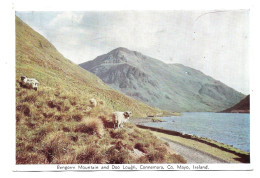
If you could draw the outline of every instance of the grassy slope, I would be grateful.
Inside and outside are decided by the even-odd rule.
[[[21,75],[26,75],[29,77],[33,77],[40,81],[40,88],[45,86],[55,88],[61,88],[74,94],[81,95],[85,100],[91,97],[96,97],[106,102],[107,106],[116,110],[131,110],[134,114],[134,116],[145,116],[148,114],[153,114],[161,112],[160,110],[151,107],[117,92],[106,85],[97,77],[89,72],[86,71],[62,56],[55,48],[52,44],[48,42],[45,38],[33,30],[19,19],[17,17],[16,22],[16,69],[17,79],[18,81]]]
[[[111,113],[115,110],[132,110],[135,116],[139,116],[152,115],[162,111],[148,106],[142,103],[118,93],[105,85],[101,80],[72,63],[61,55],[47,40],[16,17],[16,123],[16,164],[47,164],[54,163],[58,164],[67,163],[161,163],[165,162],[174,163],[185,162],[182,157],[173,153],[166,144],[158,139],[149,132],[142,131],[132,124],[126,124],[125,128],[115,130],[111,121]],[[40,83],[38,91],[31,90],[20,87],[18,82],[21,75],[36,78]],[[89,105],[89,99],[95,97],[99,102],[97,107],[93,108]]]

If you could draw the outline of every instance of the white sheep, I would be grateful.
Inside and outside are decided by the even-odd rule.
[[[129,120],[131,115],[133,114],[129,111],[123,112],[117,111],[113,113],[113,119],[114,127],[115,129],[117,124],[117,128],[119,128],[123,127],[123,124]]]
[[[90,103],[92,107],[96,107],[97,106],[97,102],[96,99],[93,98],[89,100]]]
[[[21,76],[21,84],[22,86],[30,89],[35,89],[33,90],[37,91],[39,82],[35,79],[33,78],[28,78],[25,76]]]

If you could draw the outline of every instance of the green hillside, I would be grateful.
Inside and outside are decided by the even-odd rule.
[[[17,18],[16,21],[16,76],[18,81],[21,75],[25,75],[28,77],[35,77],[40,83],[40,89],[45,87],[67,91],[81,97],[81,99],[87,102],[90,97],[95,97],[105,102],[108,107],[117,110],[131,110],[134,114],[134,116],[144,116],[161,112],[160,110],[151,107],[124,95],[119,93],[105,84],[97,77],[91,73],[84,70],[61,55],[52,44],[48,42],[45,38],[33,30],[27,25]]]
[[[116,110],[124,111],[128,110],[132,111],[135,117],[158,114],[163,112],[117,92],[109,87],[94,75],[82,69],[78,66],[62,56],[46,39],[16,17],[16,164],[48,164],[107,163],[164,163],[168,162],[175,163],[185,162],[182,157],[173,153],[166,144],[158,139],[149,132],[143,132],[134,125],[129,123],[123,129],[114,129],[111,119],[111,113]],[[32,78],[36,78],[40,83],[37,91],[32,90],[20,87],[19,80],[22,75]],[[98,102],[97,107],[91,107],[89,103],[89,98],[95,98]]]

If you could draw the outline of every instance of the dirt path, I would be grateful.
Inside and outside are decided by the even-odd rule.
[[[165,138],[159,137],[162,140],[169,143],[170,147],[176,152],[181,155],[186,159],[187,163],[229,163],[225,161],[213,156],[203,152],[187,146],[181,144]]]
[[[250,163],[250,154],[242,152],[241,150],[235,149],[230,149],[228,146],[209,139],[205,141],[205,138],[200,139],[199,137],[194,137],[174,131],[162,129],[163,128],[157,128],[140,125],[140,121],[142,123],[147,121],[147,119],[139,119],[134,123],[141,129],[150,130],[153,134],[162,140],[168,142],[171,148],[176,152],[184,157],[187,161],[187,163]]]

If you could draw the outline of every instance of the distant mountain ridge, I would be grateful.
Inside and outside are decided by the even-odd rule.
[[[235,105],[230,108],[227,109],[221,112],[230,113],[250,113],[250,95],[247,95],[245,98]]]
[[[82,68],[95,74],[106,83],[113,88],[129,96],[144,102],[152,106],[173,111],[177,111],[181,112],[188,111],[220,111],[232,106],[246,96],[242,94],[209,76],[205,75],[201,71],[179,64],[167,64],[161,61],[142,54],[140,52],[132,51],[121,47],[113,50],[106,54],[99,56],[93,60],[80,64]]]

